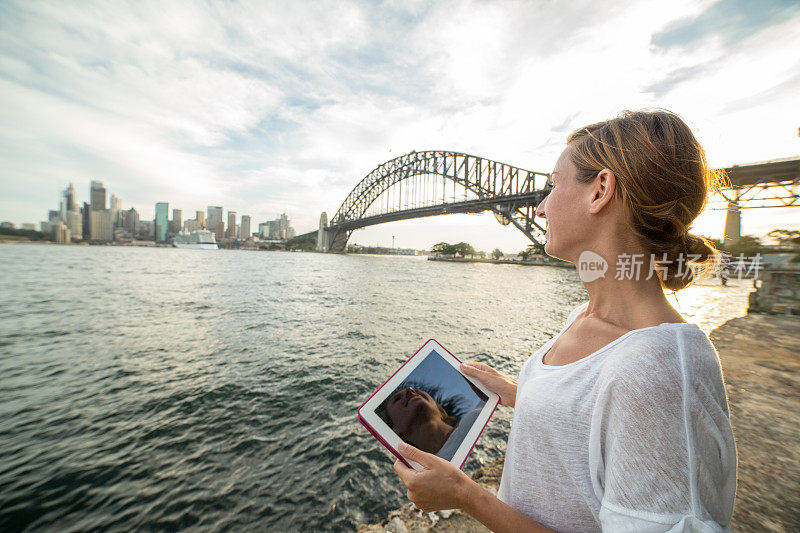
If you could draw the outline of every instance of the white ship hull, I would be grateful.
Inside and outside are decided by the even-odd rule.
[[[190,249],[217,250],[219,246],[215,243],[187,243],[183,244],[179,243],[173,243],[173,247],[184,249]]]

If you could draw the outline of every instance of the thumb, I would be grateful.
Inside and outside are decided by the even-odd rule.
[[[426,468],[433,466],[437,457],[427,452],[422,451],[411,445],[401,441],[398,445],[398,449],[405,458],[412,460]]]
[[[480,379],[485,381],[488,380],[490,381],[497,376],[491,371],[493,369],[482,363],[463,363],[459,366],[461,371],[466,374]]]

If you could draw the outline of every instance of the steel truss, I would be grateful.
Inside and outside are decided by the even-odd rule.
[[[543,237],[545,231],[535,220],[535,208],[549,192],[549,174],[530,171],[469,154],[446,151],[425,151],[406,154],[381,164],[360,181],[347,197],[331,220],[328,229],[330,251],[343,252],[354,229],[392,221],[455,213],[478,213],[486,211],[493,211],[501,224],[513,224],[532,241],[541,242],[535,236]],[[451,189],[453,194],[448,200],[447,194]]]

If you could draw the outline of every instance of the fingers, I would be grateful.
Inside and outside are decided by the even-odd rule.
[[[435,456],[426,452],[422,451],[411,445],[401,442],[398,444],[398,449],[405,458],[412,460],[426,468],[431,466],[435,461]]]
[[[405,464],[399,459],[396,459],[393,465],[393,467],[398,476],[404,484],[408,485],[407,476],[416,471]]]

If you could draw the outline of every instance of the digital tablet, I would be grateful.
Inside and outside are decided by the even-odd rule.
[[[463,374],[459,369],[460,361],[436,341],[431,338],[412,356],[358,408],[358,419],[389,451],[407,465],[417,470],[423,470],[422,466],[403,457],[396,448],[401,440],[422,450],[439,456],[462,468],[484,428],[499,403],[499,396],[489,390],[477,380]]]

